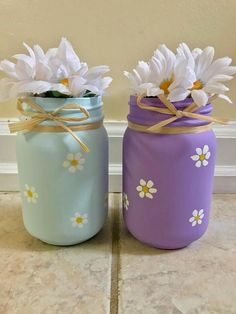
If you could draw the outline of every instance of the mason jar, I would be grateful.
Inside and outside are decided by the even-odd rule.
[[[175,249],[184,247],[200,238],[205,232],[208,226],[211,203],[215,162],[216,141],[214,133],[210,128],[204,129],[208,122],[197,119],[184,117],[180,118],[168,125],[168,128],[185,128],[185,133],[170,134],[148,133],[131,126],[133,125],[152,126],[171,117],[168,114],[145,110],[137,106],[137,96],[130,96],[130,109],[128,119],[131,125],[125,132],[123,143],[123,213],[125,224],[132,235],[142,242],[154,247],[166,249]],[[158,98],[146,98],[141,101],[144,105],[161,108],[165,107]],[[183,110],[192,103],[192,99],[188,98],[183,101],[173,103],[177,110]],[[211,115],[212,105],[208,104],[195,112],[207,116]]]
[[[89,114],[88,119],[83,120],[84,114],[75,108],[61,111],[59,117],[82,118],[77,122],[62,122],[67,126],[74,128],[73,133],[89,148],[89,152],[85,152],[80,145],[70,133],[63,129],[55,131],[33,129],[27,132],[17,132],[17,157],[24,224],[29,233],[35,237],[45,242],[56,245],[73,245],[84,241],[94,236],[103,227],[107,214],[108,184],[108,139],[106,131],[102,124],[103,117],[101,97],[81,98],[48,98],[32,97],[31,100],[47,112],[51,112],[68,103],[78,105],[86,109]],[[40,126],[58,127],[58,123],[52,120],[45,120]],[[84,126],[89,124],[91,128],[78,130],[77,126]],[[34,112],[31,107],[26,110]],[[94,123],[99,126],[93,128]]]

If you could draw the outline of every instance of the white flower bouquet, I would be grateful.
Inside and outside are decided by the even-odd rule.
[[[58,48],[51,48],[46,52],[38,45],[34,45],[33,48],[24,43],[29,55],[23,54],[17,54],[12,57],[16,59],[16,63],[6,60],[0,61],[0,70],[7,76],[0,80],[0,101],[4,101],[13,98],[24,96],[57,97],[63,98],[74,97],[91,97],[97,95],[103,95],[104,91],[112,81],[112,77],[104,77],[104,74],[109,71],[109,67],[105,65],[97,66],[89,68],[86,62],[82,62],[67,39],[62,38]]]
[[[196,48],[191,51],[189,47],[184,42],[178,46],[176,54],[164,45],[160,45],[148,62],[140,61],[132,73],[125,71],[124,73],[131,83],[134,94],[143,94],[149,97],[157,97],[160,95],[165,95],[169,101],[175,102],[184,100],[188,97],[192,97],[193,101],[200,107],[206,105],[210,97],[215,96],[222,98],[230,102],[232,101],[224,94],[230,89],[222,83],[231,80],[236,72],[236,66],[230,66],[232,59],[228,57],[225,57],[214,60],[214,47],[207,47],[204,49]]]

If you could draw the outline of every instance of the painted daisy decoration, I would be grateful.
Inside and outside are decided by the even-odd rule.
[[[204,167],[208,165],[211,154],[208,145],[204,145],[203,148],[198,147],[197,149],[196,147],[196,154],[191,156],[191,158],[194,162],[195,160],[195,165],[198,169],[199,168],[203,166],[205,166]]]
[[[35,187],[31,187],[27,184],[25,184],[25,186],[24,195],[29,203],[35,203],[33,204],[37,203],[38,196],[38,192],[37,194]]]
[[[157,190],[154,186],[154,182],[150,180],[146,181],[144,179],[140,179],[139,184],[136,188],[137,191],[140,198],[146,198],[153,199],[153,193],[154,195],[157,191]]]
[[[78,170],[82,170],[84,168],[85,158],[83,158],[81,153],[75,153],[77,154],[70,153],[68,154],[67,155],[66,159],[63,163],[63,167],[69,169],[67,170],[71,173],[75,173]]]
[[[195,210],[192,212],[192,216],[189,220],[189,221],[192,225],[192,227],[195,227],[197,225],[203,224],[202,223],[204,216],[204,211],[205,210],[201,209],[198,211],[199,210]]]
[[[160,45],[158,49],[154,51],[153,56],[147,61],[139,61],[137,65],[132,72],[124,71],[124,75],[130,80],[132,92],[137,95],[144,94],[148,97],[157,97],[162,94],[169,100],[173,102],[181,101],[191,97],[195,103],[200,107],[206,105],[211,96],[216,96],[230,102],[232,102],[225,93],[230,89],[224,84],[231,80],[236,72],[236,67],[231,65],[232,59],[228,57],[214,59],[215,51],[213,47],[207,47],[203,49],[198,48],[190,49],[185,43],[181,43],[177,49],[176,53],[172,52],[165,44]]]
[[[72,223],[72,225],[75,229],[76,227],[80,228],[83,228],[84,226],[84,225],[88,223],[88,215],[86,214],[81,214],[78,212],[76,212],[73,217],[70,218],[70,219]]]

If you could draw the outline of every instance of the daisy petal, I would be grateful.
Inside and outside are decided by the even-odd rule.
[[[142,179],[140,179],[140,185],[142,186],[146,186],[146,181]]]
[[[201,167],[201,161],[200,160],[196,162],[195,165],[198,169],[199,168]]]
[[[146,197],[152,199],[153,199],[153,198],[152,194],[148,193],[146,193]]]
[[[227,101],[228,102],[232,104],[232,100],[227,96],[223,94],[218,94],[218,97],[222,99]]]
[[[150,180],[147,182],[147,187],[150,188],[155,184]]]
[[[196,152],[198,155],[202,155],[203,153],[201,148],[196,148]]]
[[[70,164],[71,163],[67,160],[63,162],[63,167],[67,168]]]
[[[73,160],[74,158],[74,154],[70,153],[68,154],[67,155],[67,159],[69,160]]]
[[[203,166],[207,166],[208,165],[208,161],[207,160],[203,160],[202,162]]]
[[[136,189],[138,192],[142,191],[142,187],[141,186],[137,186]]]
[[[209,146],[208,145],[204,145],[203,150],[203,154],[206,154],[209,150]]]
[[[69,172],[74,173],[76,172],[76,167],[72,166],[70,167],[69,168]]]
[[[151,193],[156,193],[157,191],[157,189],[155,188],[150,188],[149,191]]]
[[[200,160],[199,159],[199,155],[194,155],[190,157],[192,158],[191,159],[194,161]]]
[[[142,190],[139,194],[140,198],[144,198],[145,194]]]
[[[199,215],[202,215],[204,211],[202,208],[199,212]]]
[[[208,96],[206,92],[202,90],[193,90],[191,93],[191,95],[195,103],[200,107],[205,106],[207,104],[208,100]]]

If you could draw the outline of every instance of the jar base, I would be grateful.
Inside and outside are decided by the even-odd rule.
[[[163,245],[156,243],[150,242],[140,239],[140,237],[135,234],[128,229],[129,233],[137,240],[143,244],[156,249],[167,250],[178,250],[183,249],[187,247],[197,240],[199,239],[197,239],[187,243],[175,245]]]
[[[88,237],[84,239],[79,241],[65,242],[60,242],[52,241],[45,239],[41,237],[36,236],[33,234],[27,229],[27,232],[33,237],[39,240],[44,243],[49,245],[65,247],[68,246],[74,246],[85,242],[88,241],[94,237],[101,231],[103,227],[97,230],[97,231],[93,233]]]

